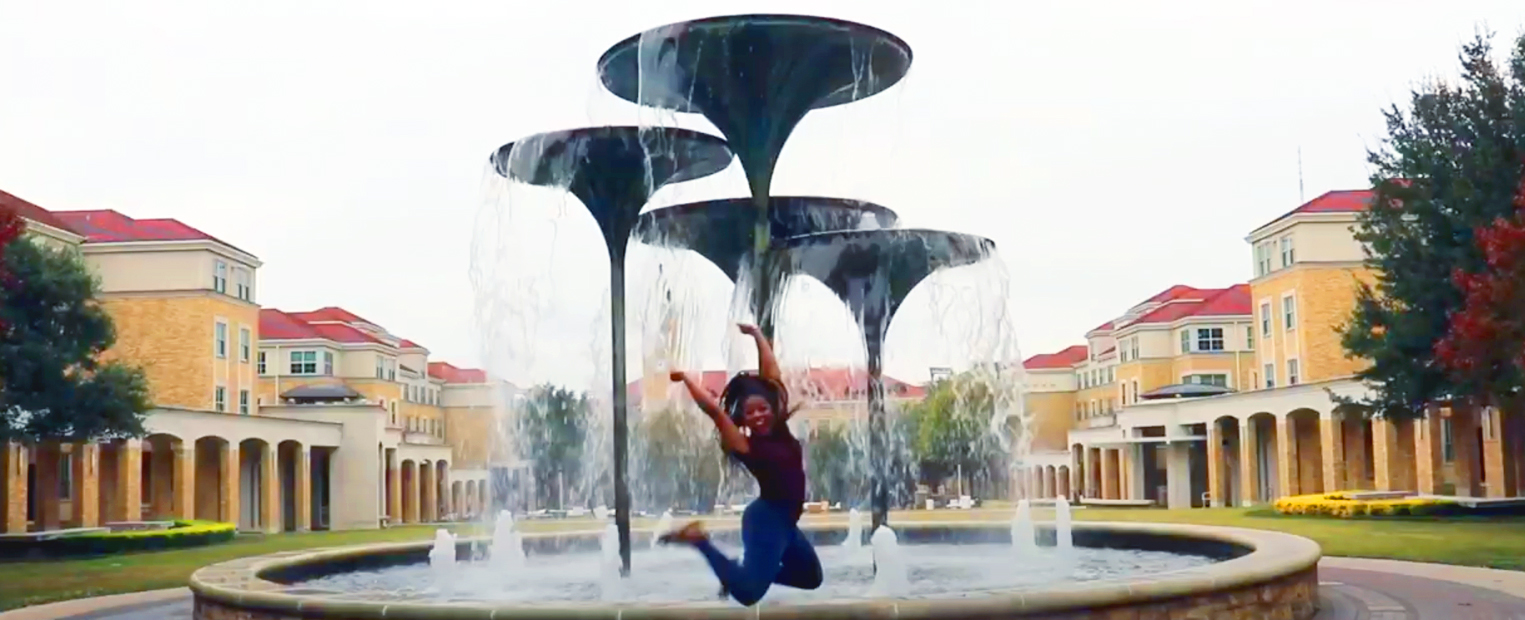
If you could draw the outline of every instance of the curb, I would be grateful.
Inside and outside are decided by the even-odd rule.
[[[1465,585],[1494,591],[1525,600],[1525,572],[1490,568],[1385,559],[1326,556],[1319,565],[1340,569],[1386,573]]]
[[[0,613],[0,620],[59,620],[104,611],[170,601],[191,596],[190,590],[185,587],[75,599],[16,609]]]

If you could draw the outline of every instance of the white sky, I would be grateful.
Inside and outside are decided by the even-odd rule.
[[[902,36],[916,53],[910,78],[876,98],[807,116],[784,152],[774,192],[864,198],[896,209],[906,224],[981,234],[997,241],[1010,276],[1010,307],[1024,353],[1048,352],[1079,341],[1083,332],[1172,283],[1222,287],[1250,276],[1246,232],[1299,204],[1297,148],[1307,196],[1366,183],[1365,149],[1382,136],[1380,108],[1405,98],[1415,80],[1455,73],[1457,47],[1481,27],[1512,37],[1525,22],[1518,0],[1282,2],[907,2],[668,0],[661,2],[340,2],[68,1],[0,0],[0,187],[51,209],[117,209],[133,217],[176,217],[262,257],[260,302],[288,310],[340,305],[432,348],[435,358],[471,365],[482,361],[469,273],[486,154],[503,143],[540,131],[657,119],[599,89],[594,62],[609,45],[641,30],[679,20],[743,12],[810,13],[865,22]],[[595,308],[607,281],[601,248],[571,250],[593,222],[568,216],[552,269],[566,285],[539,304],[563,310],[532,328],[533,377],[584,383],[595,355]],[[928,365],[953,364],[961,354],[939,346],[920,311],[891,342],[890,371],[920,382]],[[727,287],[719,272],[695,270],[702,279],[702,358],[717,363]],[[851,347],[839,313],[795,337],[794,359],[825,359]],[[657,204],[745,195],[738,166],[718,177],[658,195]],[[505,237],[545,256],[545,241],[523,229]],[[631,274],[631,289],[650,288],[651,274]],[[714,131],[695,116],[684,125]]]

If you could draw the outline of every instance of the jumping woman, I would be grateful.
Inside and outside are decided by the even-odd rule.
[[[740,373],[731,379],[718,400],[692,376],[677,370],[670,379],[683,382],[699,408],[712,419],[720,435],[723,450],[744,465],[758,483],[761,493],[743,512],[741,524],[743,560],[739,563],[725,556],[713,545],[697,520],[661,538],[662,542],[693,545],[703,555],[722,584],[722,590],[746,607],[757,603],[774,583],[802,589],[817,589],[823,582],[822,568],[814,549],[797,526],[805,496],[805,478],[802,447],[787,427],[788,397],[776,359],[766,338],[754,325],[739,325],[741,332],[756,340],[760,371]]]

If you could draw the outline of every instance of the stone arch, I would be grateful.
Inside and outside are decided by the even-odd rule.
[[[457,480],[450,483],[450,490],[451,506],[454,517],[459,520],[465,518],[465,508],[464,485],[462,481]]]
[[[477,515],[481,515],[486,514],[490,506],[490,497],[486,480],[476,480],[477,492],[477,504],[475,507]]]
[[[1241,450],[1242,432],[1240,419],[1231,415],[1223,415],[1212,421],[1210,428],[1208,452],[1210,485],[1208,491],[1213,506],[1226,507],[1239,506],[1245,499],[1241,481]]]
[[[153,433],[142,439],[142,475],[141,490],[147,506],[147,518],[153,520],[194,519],[194,444],[188,444],[180,437],[167,433]]]
[[[441,459],[435,462],[435,468],[433,485],[436,490],[436,513],[439,520],[446,520],[455,512],[455,503],[451,491],[449,476],[449,461]]]
[[[1300,408],[1288,413],[1285,426],[1288,433],[1287,468],[1289,479],[1286,486],[1290,495],[1321,493],[1325,491],[1324,482],[1323,435],[1321,431],[1321,416],[1319,412],[1308,408]]]
[[[1052,465],[1048,465],[1043,468],[1043,481],[1042,486],[1043,492],[1042,497],[1051,499],[1057,496],[1057,491],[1056,468]]]
[[[1258,412],[1247,417],[1241,427],[1242,434],[1241,443],[1249,446],[1250,462],[1246,465],[1251,471],[1246,483],[1243,495],[1252,502],[1267,503],[1274,501],[1280,494],[1281,460],[1278,444],[1280,431],[1277,416],[1268,412]]]
[[[276,483],[273,451],[267,441],[257,438],[246,438],[238,444],[237,474],[238,502],[239,507],[237,523],[240,529],[255,531],[270,531],[277,525],[275,516],[279,498],[274,492]]]
[[[1056,482],[1058,486],[1056,492],[1056,498],[1062,497],[1067,499],[1071,497],[1071,488],[1072,483],[1071,476],[1071,468],[1067,465],[1062,465],[1057,468]]]
[[[237,509],[236,460],[238,447],[221,436],[205,436],[196,440],[194,446],[194,519],[237,523]]]
[[[1325,475],[1335,483],[1330,491],[1353,490],[1369,490],[1375,488],[1375,469],[1372,421],[1353,407],[1337,406],[1332,414],[1331,432],[1325,440],[1330,441],[1334,459],[1325,465],[1334,469]]]
[[[310,513],[310,468],[307,464],[309,456],[306,447],[294,440],[287,440],[279,443],[276,450],[278,487],[280,500],[279,511],[279,530],[289,532],[307,529],[304,525],[303,513]]]
[[[1086,485],[1086,449],[1082,444],[1076,443],[1071,446],[1070,454],[1071,466],[1070,470],[1071,474],[1070,486],[1072,499],[1082,496]]]
[[[406,523],[417,523],[419,516],[419,502],[417,464],[413,459],[404,459],[400,465],[402,505],[402,520]]]
[[[426,459],[420,461],[417,475],[419,488],[419,520],[426,523],[437,522],[438,518],[436,513],[437,503],[437,492],[434,463]]]

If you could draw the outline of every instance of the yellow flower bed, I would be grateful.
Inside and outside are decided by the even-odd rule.
[[[1279,514],[1296,515],[1330,516],[1340,518],[1406,516],[1436,516],[1459,512],[1461,508],[1456,502],[1442,498],[1411,496],[1394,496],[1368,492],[1372,497],[1362,497],[1360,491],[1344,491],[1339,492],[1282,497],[1275,501],[1274,508]]]

